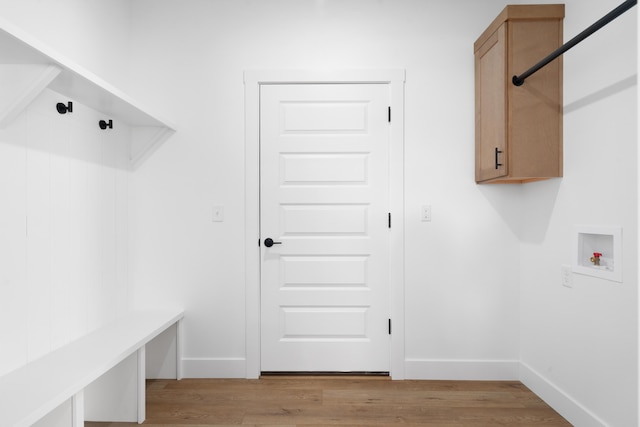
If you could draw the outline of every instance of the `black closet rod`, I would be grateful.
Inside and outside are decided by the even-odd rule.
[[[512,83],[516,86],[521,86],[527,78],[570,49],[624,13],[637,4],[637,0],[628,0],[623,3],[586,29],[569,41],[543,59],[519,76],[514,75],[512,78]]]

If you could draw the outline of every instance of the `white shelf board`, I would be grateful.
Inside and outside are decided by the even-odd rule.
[[[43,357],[31,362],[25,366],[0,377],[0,425],[19,427],[31,425],[73,396],[172,325],[183,318],[184,312],[181,308],[156,310],[139,310],[133,311],[95,331],[88,334]]]
[[[22,101],[0,101],[0,120],[4,119],[0,125],[6,125],[10,119],[15,117],[27,104],[24,99],[31,100],[39,94],[38,90],[49,88],[89,107],[105,114],[105,119],[113,119],[115,125],[119,120],[133,127],[149,127],[150,131],[134,132],[132,139],[132,165],[138,165],[140,161],[148,156],[140,152],[140,147],[146,147],[151,151],[176,131],[175,125],[153,113],[123,92],[40,41],[4,19],[0,18],[0,69],[8,70],[11,66],[24,65],[25,69],[51,67],[57,67],[61,71],[46,84],[22,84],[30,87],[30,92],[16,98]],[[149,135],[155,136],[153,141],[136,141],[135,138],[145,137]],[[48,74],[37,81],[41,81],[52,74]],[[155,138],[160,132],[164,137]]]

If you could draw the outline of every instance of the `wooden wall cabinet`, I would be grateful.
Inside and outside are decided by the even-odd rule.
[[[475,133],[476,167],[475,178],[477,183],[522,183],[562,176],[562,56],[528,78],[522,86],[513,85],[512,76],[521,74],[563,44],[563,30],[564,4],[549,5],[508,5],[474,43],[475,67]]]

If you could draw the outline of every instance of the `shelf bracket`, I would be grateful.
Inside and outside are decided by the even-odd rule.
[[[12,83],[0,85],[0,128],[4,128],[10,123],[59,75],[62,70],[60,67],[54,65],[40,64],[2,64],[0,67],[0,81]]]
[[[172,129],[167,127],[145,126],[132,126],[131,131],[130,160],[131,168],[135,170],[143,161],[147,158],[165,141],[176,132]]]

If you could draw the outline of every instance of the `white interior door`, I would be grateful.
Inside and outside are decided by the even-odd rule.
[[[389,372],[389,208],[389,125],[388,121],[389,87],[385,84],[284,84],[260,86],[260,150],[261,306],[261,371]],[[269,247],[264,242],[271,238],[275,243]]]

